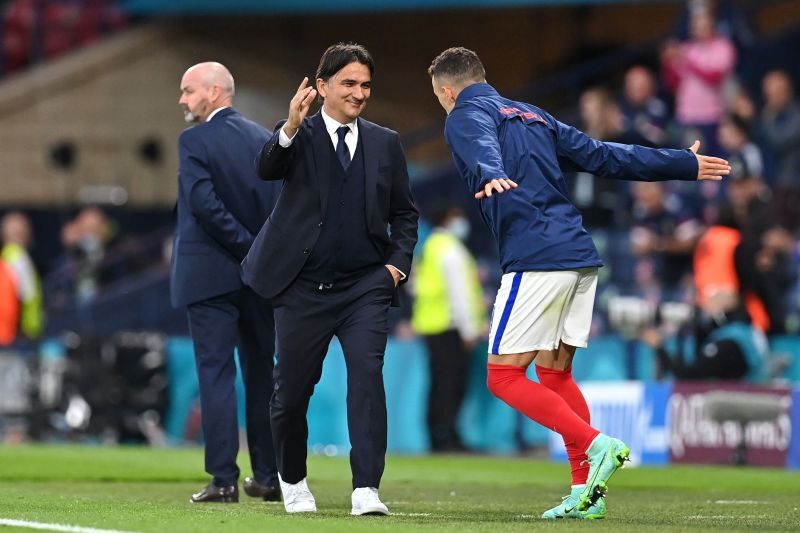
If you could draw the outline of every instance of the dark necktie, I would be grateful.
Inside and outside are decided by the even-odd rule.
[[[345,136],[349,130],[349,126],[342,126],[337,129],[338,141],[336,151],[337,156],[344,170],[347,170],[351,161],[350,152],[345,142]]]

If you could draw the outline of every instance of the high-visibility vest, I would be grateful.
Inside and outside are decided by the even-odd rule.
[[[481,328],[485,320],[485,306],[476,263],[460,241],[450,234],[443,232],[433,232],[423,246],[421,256],[417,263],[414,276],[415,298],[412,313],[411,326],[420,335],[434,335],[442,333],[453,327],[451,310],[447,290],[446,277],[448,273],[444,271],[443,259],[453,248],[461,248],[465,257],[466,286],[462,289],[468,293],[472,312],[471,315],[476,328]]]
[[[19,300],[17,294],[17,289],[14,276],[10,268],[2,261],[0,261],[0,346],[11,344],[16,338],[18,329],[19,317]]]
[[[709,296],[718,291],[724,291],[738,293],[739,287],[739,282],[734,262],[734,252],[741,240],[741,234],[737,229],[721,226],[711,226],[704,233],[698,241],[693,258],[694,274],[698,305],[702,307]]]
[[[33,294],[27,300],[23,301],[19,295],[19,288],[17,292],[19,303],[19,321],[18,326],[21,333],[29,339],[34,340],[39,338],[44,327],[44,316],[41,283],[38,276],[34,271],[34,287]],[[4,245],[0,253],[0,257],[10,268],[13,273],[14,270],[13,265],[18,262],[27,258],[27,253],[23,247],[17,244],[11,243]]]
[[[741,241],[741,234],[738,230],[723,226],[713,226],[708,228],[698,242],[694,255],[694,275],[698,305],[702,307],[708,297],[715,292],[722,290],[738,293],[740,284],[734,261],[734,251]],[[770,324],[770,320],[763,302],[754,294],[749,292],[744,295],[743,302],[753,324],[762,331],[768,331]]]

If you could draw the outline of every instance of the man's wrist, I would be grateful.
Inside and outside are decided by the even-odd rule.
[[[292,143],[295,136],[297,132],[297,128],[286,127],[288,125],[284,125],[279,132],[279,144],[284,148],[288,148]]]
[[[394,276],[395,272],[396,272],[400,282],[401,281],[403,280],[407,277],[406,274],[393,265],[389,264],[384,265],[388,268],[390,267],[390,273],[391,271]]]

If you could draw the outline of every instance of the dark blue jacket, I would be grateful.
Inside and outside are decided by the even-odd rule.
[[[471,192],[478,192],[487,181],[496,178],[510,178],[518,183],[519,188],[479,201],[482,215],[498,242],[501,264],[504,273],[534,270],[564,270],[603,265],[591,239],[583,227],[580,213],[570,200],[561,168],[584,171],[604,177],[643,181],[696,180],[698,169],[697,159],[690,150],[651,149],[639,146],[600,142],[557,120],[536,106],[503,98],[487,83],[478,83],[465,88],[459,95],[454,108],[446,119],[445,138],[453,153],[456,166]]]
[[[173,247],[171,271],[171,299],[174,306],[183,306],[239,289],[243,286],[240,263],[246,255],[256,235],[273,208],[279,192],[279,184],[264,182],[258,178],[252,163],[259,150],[270,139],[270,133],[262,127],[244,117],[232,108],[220,110],[209,122],[199,124],[184,131],[179,138],[179,156],[180,160],[177,207],[177,224]]]
[[[283,186],[278,203],[258,235],[243,265],[245,282],[263,297],[271,298],[285,290],[303,269],[322,232],[330,191],[330,160],[335,157],[321,113],[305,118],[290,147],[284,148],[279,145],[279,131],[285,121],[278,122],[271,140],[264,145],[257,159],[259,177],[265,180],[282,180]],[[406,274],[410,275],[412,254],[417,238],[418,213],[410,191],[406,161],[398,133],[360,118],[358,118],[359,143],[363,151],[366,225],[371,241],[381,254],[384,264],[390,264]]]

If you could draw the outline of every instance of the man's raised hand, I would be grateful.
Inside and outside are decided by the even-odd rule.
[[[700,141],[696,140],[690,148],[697,158],[698,164],[698,169],[697,180],[711,180],[718,181],[730,173],[731,168],[727,160],[715,157],[706,156],[698,153],[700,145]]]
[[[285,134],[290,138],[292,138],[302,123],[308,112],[310,105],[318,92],[312,87],[308,85],[309,77],[304,77],[295,94],[290,102],[288,119],[283,129]]]

